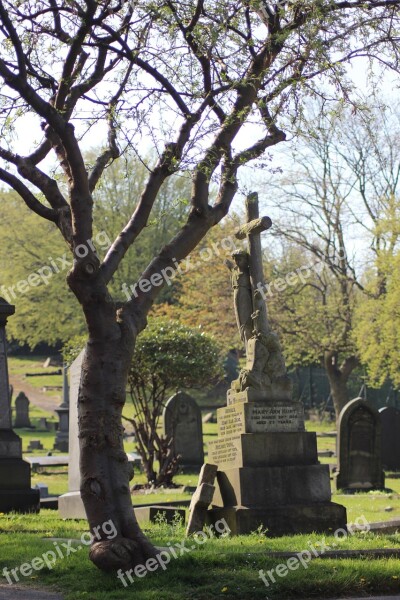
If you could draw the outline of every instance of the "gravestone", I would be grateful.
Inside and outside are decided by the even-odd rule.
[[[163,432],[165,437],[169,438],[173,437],[173,444],[175,455],[180,457],[179,464],[187,468],[200,468],[204,461],[203,439],[201,410],[193,398],[184,392],[178,392],[168,400],[163,412]]]
[[[29,408],[30,402],[26,395],[22,392],[20,392],[17,397],[15,401],[15,409],[16,413],[14,425],[15,428],[31,428],[31,425],[29,415]]]
[[[69,369],[70,378],[69,407],[69,455],[68,486],[69,492],[59,497],[59,510],[61,518],[86,518],[86,515],[80,494],[79,445],[78,416],[78,399],[82,365],[85,352],[83,349],[78,357],[74,360]]]
[[[44,431],[45,431],[49,430],[47,420],[48,419],[44,417],[40,417],[38,421],[38,429]]]
[[[335,475],[337,489],[360,491],[384,488],[384,473],[382,469],[381,420],[379,413],[374,407],[361,398],[356,398],[347,404],[342,410],[339,416],[337,446],[338,466]]]
[[[28,447],[28,451],[39,450],[43,450],[44,448],[41,442],[42,441],[35,439],[37,440],[30,440]]]
[[[80,491],[80,453],[79,438],[78,415],[78,400],[82,366],[85,352],[83,349],[78,357],[74,360],[69,369],[70,381],[69,446],[68,488],[69,491],[58,498],[58,507],[61,518],[82,519],[86,519],[86,514]],[[126,455],[133,471],[134,465],[138,465],[138,456],[134,453]]]
[[[69,400],[68,369],[64,364],[63,371],[63,400],[60,406],[54,411],[58,414],[59,422],[54,446],[54,450],[58,450],[62,452],[69,452],[69,410],[70,412]]]
[[[382,464],[386,469],[395,471],[400,470],[400,410],[393,407],[384,407],[379,410],[382,428]]]
[[[22,459],[22,442],[20,437],[12,430],[11,405],[8,374],[6,336],[5,327],[7,322],[7,318],[15,313],[15,307],[7,303],[4,299],[0,298],[0,512],[7,513],[11,511],[24,512],[37,512],[40,506],[39,491],[31,489],[31,475],[30,464]]]
[[[227,392],[227,406],[217,410],[218,438],[208,443],[208,462],[218,466],[218,470],[212,507],[207,513],[208,523],[213,524],[224,517],[233,534],[247,534],[261,527],[271,535],[332,531],[346,527],[346,511],[344,507],[331,502],[329,466],[318,464],[316,433],[305,432],[303,406],[292,399],[292,387],[278,339],[271,329],[267,314],[264,290],[265,285],[262,267],[262,252],[260,234],[272,225],[268,217],[259,218],[257,194],[251,194],[247,200],[247,223],[235,234],[238,239],[247,239],[247,250],[236,250],[232,256],[234,262],[226,261],[231,273],[236,321],[246,353],[246,364]]]

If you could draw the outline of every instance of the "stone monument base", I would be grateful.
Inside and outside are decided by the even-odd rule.
[[[346,509],[342,506],[331,502],[330,474],[328,465],[321,465],[318,460],[316,433],[304,431],[303,406],[299,403],[280,398],[263,400],[252,398],[252,390],[228,394],[228,405],[217,410],[218,438],[208,443],[208,462],[218,467],[214,496],[206,518],[210,525],[221,519],[225,519],[233,534],[249,534],[261,527],[270,535],[318,532],[333,532],[338,529],[346,529]]]
[[[322,533],[332,533],[340,529],[346,529],[346,509],[341,505],[330,502],[323,502],[313,504],[309,503],[277,506],[265,508],[252,508],[240,506],[230,507],[213,508],[207,512],[207,521],[209,525],[214,524],[221,519],[225,519],[233,535],[244,535],[255,531],[261,526],[268,536],[276,536],[315,532]]]
[[[21,512],[38,512],[40,508],[40,495],[39,490],[35,490],[31,488],[31,468],[30,464],[22,459],[22,442],[20,437],[12,430],[0,430],[0,468],[0,512],[7,513],[12,511]]]
[[[7,513],[12,511],[21,512],[38,512],[40,508],[40,495],[39,490],[31,489],[30,464],[22,459],[14,456],[10,458],[4,458],[0,459],[0,512]],[[16,443],[15,438],[19,439],[13,431],[14,436],[9,436],[13,443]]]
[[[37,513],[40,509],[40,495],[39,490],[29,489],[15,490],[17,489],[0,489],[0,512],[4,513],[8,513],[13,511],[17,512],[26,513],[33,512]]]

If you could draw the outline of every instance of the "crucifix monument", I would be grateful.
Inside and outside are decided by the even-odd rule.
[[[14,314],[15,308],[0,297],[0,512],[6,513],[11,511],[24,512],[39,511],[40,502],[39,491],[31,489],[31,481],[30,464],[22,459],[22,442],[20,437],[12,430],[11,403],[8,373],[7,356],[6,333],[5,329],[8,317]]]
[[[302,403],[292,400],[292,385],[287,372],[278,337],[270,327],[263,291],[265,285],[262,262],[261,234],[273,225],[268,217],[259,217],[258,194],[251,194],[247,199],[247,223],[237,231],[236,238],[247,240],[247,249],[233,252],[233,262],[227,261],[231,274],[236,319],[242,341],[246,350],[246,363],[238,378],[233,381],[227,395],[227,406],[217,410],[218,428],[218,439],[208,444],[208,463],[217,465],[217,483],[212,506],[207,515],[208,522],[213,523],[224,517],[233,533],[246,534],[256,530],[260,525],[273,535],[334,530],[346,526],[346,509],[331,502],[329,467],[318,463],[316,434],[305,431]]]

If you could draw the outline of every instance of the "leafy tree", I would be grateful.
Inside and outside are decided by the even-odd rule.
[[[52,345],[67,342],[71,336],[83,334],[85,327],[84,319],[77,300],[72,291],[65,287],[65,278],[72,266],[73,261],[68,249],[55,228],[49,223],[44,227],[40,217],[20,205],[20,200],[15,192],[0,192],[0,261],[3,266],[0,293],[10,301],[18,304],[18,310],[9,327],[9,333],[12,339],[20,343],[26,343],[33,348],[42,341]],[[152,217],[137,244],[131,247],[111,283],[111,291],[120,299],[124,301],[123,284],[129,285],[137,280],[141,271],[141,260],[149,262],[155,253],[168,241],[170,233],[179,227],[185,217],[190,191],[190,179],[184,175],[180,177],[171,177],[162,187],[155,203]],[[123,162],[113,162],[106,170],[95,195],[95,221],[101,224],[102,230],[94,235],[94,241],[99,250],[106,251],[129,219],[131,208],[131,198],[140,194],[140,188],[148,173],[146,166],[137,158],[125,156]],[[173,300],[176,285],[165,289],[159,300]],[[94,151],[85,154],[89,162]]]
[[[84,331],[84,320],[76,297],[65,285],[65,278],[72,265],[71,255],[56,230],[51,223],[43,223],[42,219],[21,204],[21,200],[15,192],[0,192],[0,264],[2,265],[0,295],[10,302],[18,306],[15,317],[9,321],[8,330],[11,339],[33,347],[44,341],[51,345],[55,345],[66,340],[70,337]]]
[[[366,277],[366,288],[368,293],[358,307],[355,331],[355,337],[360,358],[366,367],[371,384],[380,387],[388,377],[396,387],[400,386],[399,342],[400,338],[400,288],[398,275],[400,267],[400,254],[397,240],[400,233],[400,207],[398,199],[396,214],[386,221],[386,235],[391,241],[387,244],[385,253],[381,248],[373,269],[370,269]],[[382,221],[379,235],[383,235],[385,229]]]
[[[354,287],[347,282],[346,287],[341,280],[336,278],[327,264],[315,258],[313,254],[300,249],[296,245],[287,244],[280,260],[275,259],[269,270],[270,274],[266,292],[267,302],[270,308],[270,315],[276,329],[280,333],[285,356],[288,366],[293,367],[321,364],[326,370],[337,417],[342,407],[349,401],[347,382],[357,362],[352,331],[355,308],[359,295]]]
[[[242,343],[238,332],[234,314],[233,297],[230,280],[230,273],[224,261],[231,258],[231,253],[242,244],[235,237],[235,232],[238,228],[238,216],[225,221],[223,225],[213,228],[206,236],[202,242],[181,265],[181,269],[175,280],[179,288],[172,303],[165,303],[155,306],[153,310],[154,315],[172,318],[213,336],[226,353],[231,348],[242,349]]]
[[[184,388],[205,387],[221,375],[221,363],[218,346],[209,336],[175,322],[155,318],[138,338],[131,367],[128,376],[128,387],[134,407],[134,418],[125,419],[132,423],[137,443],[137,450],[141,457],[148,482],[158,486],[170,483],[179,466],[179,457],[175,456],[173,449],[173,439],[164,437],[158,432],[160,418],[168,395]]]
[[[123,447],[121,418],[127,378],[138,334],[146,327],[148,313],[166,281],[166,275],[199,244],[207,232],[226,215],[236,193],[239,168],[250,161],[260,159],[267,149],[286,139],[279,122],[289,113],[295,121],[305,93],[316,93],[323,79],[348,96],[342,64],[357,55],[378,54],[386,64],[397,64],[397,46],[391,33],[397,25],[399,0],[273,4],[237,1],[184,3],[173,0],[133,3],[87,0],[33,2],[0,0],[0,77],[3,84],[0,99],[2,135],[0,179],[16,191],[31,210],[57,227],[75,259],[67,281],[82,308],[89,333],[78,400],[81,458],[81,492],[90,526],[101,532],[101,524],[112,519],[118,533],[114,540],[94,540],[89,556],[101,569],[129,569],[157,553],[139,528],[132,509],[128,483],[129,471]],[[186,222],[143,269],[136,293],[122,302],[111,295],[109,286],[125,255],[147,225],[162,184],[172,175],[190,170],[193,180],[190,208]],[[157,159],[149,165],[149,173],[138,197],[132,198],[132,215],[105,255],[93,243],[94,194],[108,163],[119,158],[127,145],[143,158],[151,144]],[[44,140],[21,151],[15,144],[15,131],[21,131],[29,116],[31,132],[40,120]],[[105,126],[109,129],[103,151],[90,163],[84,159],[83,147],[85,136],[104,136]],[[211,181],[217,190],[216,201],[210,202]],[[253,141],[254,124],[258,125],[260,140]]]

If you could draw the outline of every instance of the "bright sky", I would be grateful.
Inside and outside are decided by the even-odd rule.
[[[240,188],[233,206],[233,210],[242,212],[244,195],[250,191],[258,191],[260,195],[260,200],[268,205],[268,199],[264,192],[268,178],[272,176],[266,171],[255,171],[251,166],[241,169],[240,180]],[[15,144],[15,150],[21,154],[27,154],[27,146],[33,149],[42,138],[42,133],[40,127],[40,119],[29,116],[19,119],[16,129]],[[370,88],[367,78],[368,64],[366,59],[356,58],[348,67],[348,73],[361,95],[368,96]],[[106,138],[106,128],[102,124],[93,127],[88,136],[84,138],[83,147],[88,150],[102,144]],[[386,73],[381,82],[380,89],[384,98],[389,98],[398,93],[400,79],[393,73]],[[364,233],[353,227],[351,234],[350,250],[355,254],[364,255],[366,250],[366,242]],[[283,171],[290,167],[287,156],[282,152],[282,146],[278,145],[269,152],[272,157],[271,168],[281,167]],[[238,137],[238,144],[252,142],[249,138],[249,129],[246,134]],[[257,140],[260,136],[260,130],[255,126],[250,132]],[[41,164],[41,168],[54,166],[53,159],[49,159]],[[274,209],[268,208],[267,213],[274,219]],[[291,132],[286,130],[288,142],[290,145]],[[148,147],[151,149],[152,145],[149,139]]]

